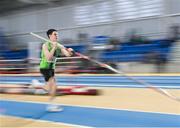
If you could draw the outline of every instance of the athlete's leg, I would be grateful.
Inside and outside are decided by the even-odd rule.
[[[43,87],[42,85],[42,89],[49,93],[50,91],[50,87],[47,81],[46,83]]]
[[[44,78],[46,82],[46,83],[43,87],[42,85],[42,89],[43,89],[50,94],[51,86],[53,83],[51,82],[52,80],[50,79],[54,77],[54,70],[48,69],[40,69],[40,71]]]
[[[48,79],[50,80],[47,81],[47,85],[44,87],[49,90],[50,100],[51,102],[55,97],[56,93],[56,89],[57,89],[55,80],[54,76]]]
[[[54,101],[56,94],[57,85],[56,84],[55,77],[53,76],[54,77],[50,77],[47,83],[47,85],[49,88],[49,94],[50,98],[49,99],[50,105],[48,105],[47,110],[53,112],[60,111],[64,110],[60,107],[60,105],[55,104]]]
[[[34,89],[34,93],[45,93],[43,94],[48,93],[49,93],[49,89],[50,90],[48,83],[47,85],[47,81],[44,83],[46,83],[44,86],[44,84],[39,82],[39,80],[35,79],[33,79],[31,85],[30,84],[29,88]],[[40,87],[42,89],[44,90],[41,90],[41,92],[38,91],[41,89],[37,89],[37,86],[39,88]]]

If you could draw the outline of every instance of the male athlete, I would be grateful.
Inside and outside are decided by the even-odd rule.
[[[54,61],[56,57],[56,54],[59,53],[62,55],[67,56],[67,57],[72,55],[72,53],[73,49],[69,48],[69,49],[64,48],[66,47],[61,47],[58,43],[58,34],[57,30],[53,29],[49,29],[47,32],[47,35],[50,41],[49,42],[45,42],[42,46],[41,56],[40,67],[40,71],[44,78],[46,82],[46,85],[42,88],[46,90],[47,90],[50,96],[50,105],[48,105],[47,110],[50,111],[61,111],[62,109],[61,107],[52,103],[52,102],[54,99],[56,94],[56,90],[57,86],[56,85],[54,73],[55,67],[55,63]]]

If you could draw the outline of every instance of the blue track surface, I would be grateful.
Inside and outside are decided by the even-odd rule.
[[[94,86],[98,86],[119,87],[143,87],[145,86],[126,78],[128,77],[118,76],[61,76],[59,77],[58,75],[57,80],[58,85],[64,85],[68,86],[77,85]],[[134,78],[142,80],[151,84],[153,84],[153,86],[155,86],[163,88],[176,88],[180,89],[180,76],[137,76],[139,77],[134,77]],[[32,80],[33,79],[37,79],[42,82],[44,82],[43,77],[39,76],[1,76],[0,79],[0,83],[13,84],[30,84]]]
[[[39,120],[43,120],[55,122],[59,122],[77,125],[89,126],[94,127],[123,127],[127,126],[140,127],[180,127],[180,115],[165,114],[153,113],[144,112],[130,111],[120,110],[106,109],[94,108],[86,107],[64,106],[64,111],[62,112],[52,113],[45,111],[46,105],[46,104],[39,103],[21,102],[13,101],[1,100],[0,103],[0,108],[2,108],[6,110],[6,112],[2,114],[6,115],[19,117],[24,118]]]

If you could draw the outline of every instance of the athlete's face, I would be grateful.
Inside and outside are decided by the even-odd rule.
[[[54,42],[57,42],[58,38],[58,32],[54,31],[51,35],[49,35],[50,40]]]

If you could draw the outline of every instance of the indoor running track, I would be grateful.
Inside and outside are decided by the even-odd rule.
[[[155,113],[151,112],[130,111],[126,110],[114,109],[109,109],[93,107],[85,107],[77,106],[63,105],[64,111],[60,112],[47,112],[45,109],[47,105],[46,103],[40,102],[27,102],[21,101],[5,100],[1,100],[0,103],[0,108],[3,108],[5,111],[1,113],[2,115],[22,118],[34,120],[40,120],[59,123],[63,123],[76,126],[99,127],[123,127],[127,126],[140,127],[180,127],[180,115],[172,114]]]

